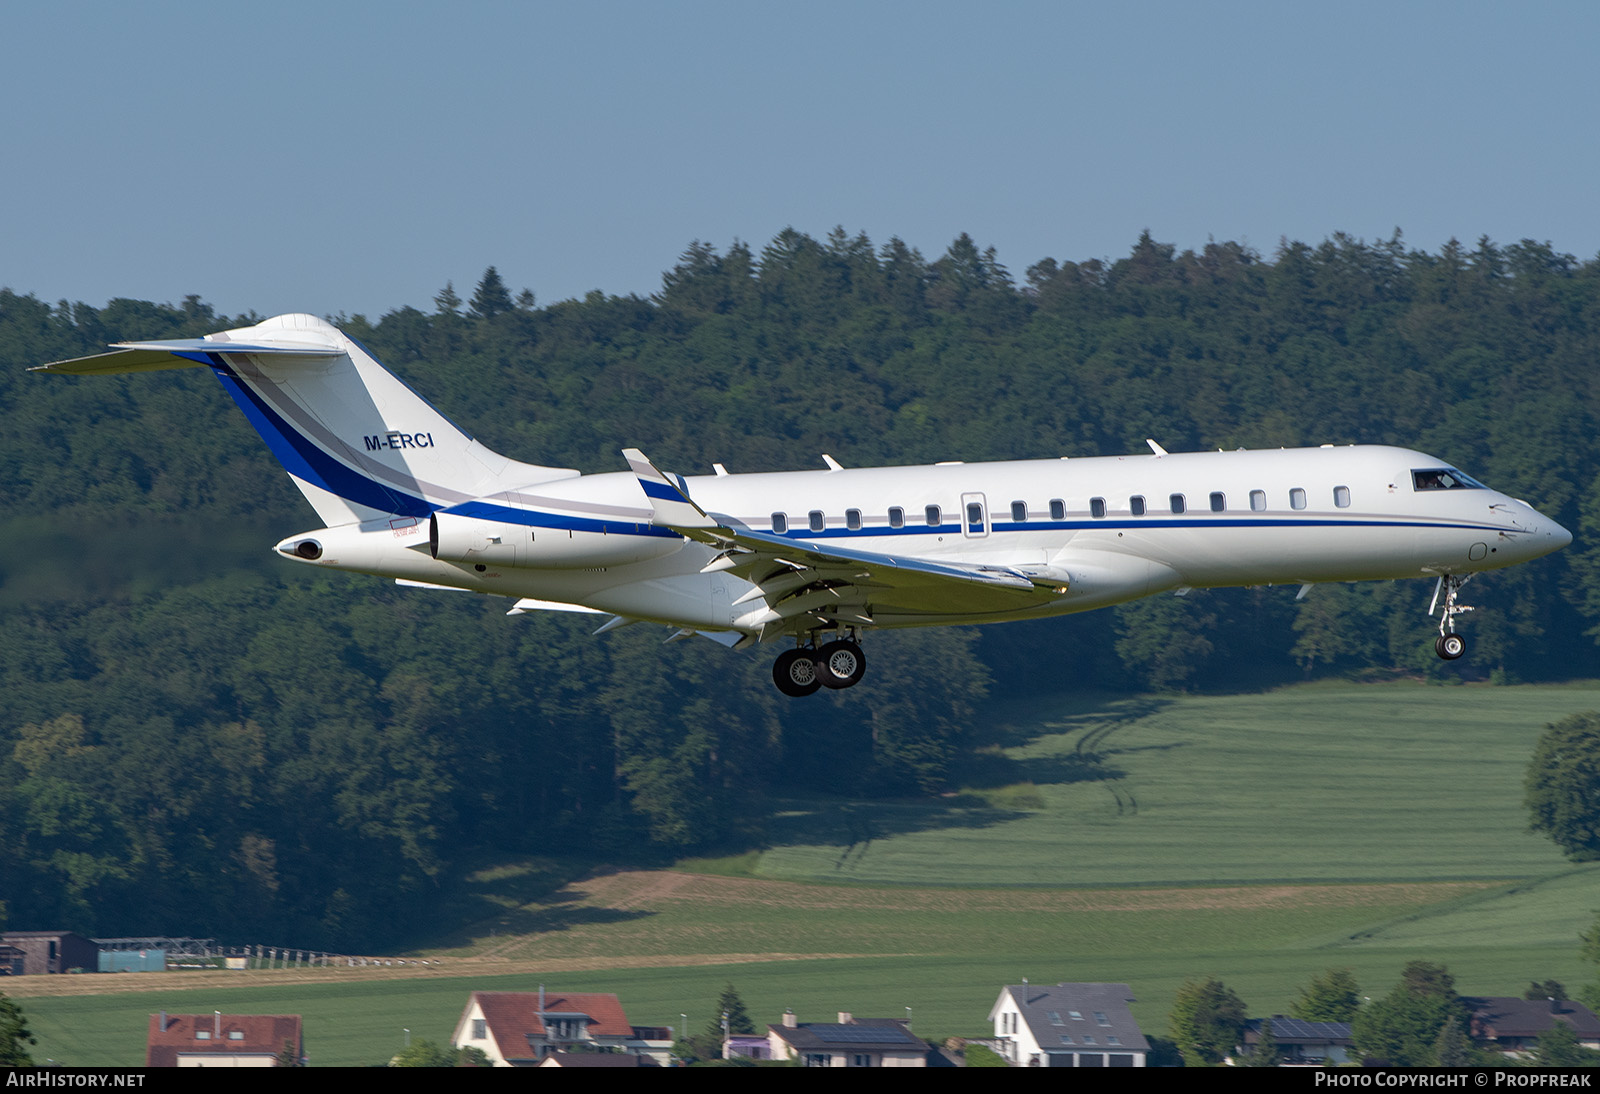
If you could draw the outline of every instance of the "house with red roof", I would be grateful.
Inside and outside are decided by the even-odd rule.
[[[668,1062],[673,1035],[668,1027],[631,1027],[616,994],[548,992],[542,988],[536,992],[472,992],[451,1041],[456,1048],[474,1047],[483,1051],[494,1066],[537,1066],[554,1052],[647,1055],[664,1064]]]
[[[299,1064],[305,1061],[301,1019],[299,1015],[233,1015],[215,1011],[208,1014],[170,1014],[166,1012],[150,1016],[146,1067],[275,1067],[286,1053]]]

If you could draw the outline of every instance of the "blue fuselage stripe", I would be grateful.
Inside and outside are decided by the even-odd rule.
[[[630,535],[657,538],[681,539],[680,533],[649,524],[616,520],[605,520],[510,507],[482,501],[471,501],[443,511],[450,514],[539,528],[547,528],[615,535]]]
[[[991,534],[1014,532],[1158,529],[1279,528],[1403,528],[1477,531],[1486,534],[1504,533],[1515,534],[1521,530],[1481,524],[1410,519],[1302,518],[1213,518],[1196,516],[1187,518],[1086,519],[1061,521],[996,522],[991,527]],[[935,526],[911,525],[900,527],[831,528],[820,531],[797,529],[778,534],[797,541],[820,539],[851,538],[939,534],[960,535],[962,530],[959,524],[946,523]]]

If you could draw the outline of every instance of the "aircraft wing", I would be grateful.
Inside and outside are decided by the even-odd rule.
[[[722,550],[703,572],[729,572],[755,586],[734,604],[750,604],[750,611],[735,622],[743,629],[779,632],[816,626],[818,620],[841,624],[871,625],[883,614],[905,623],[907,617],[1016,611],[1049,602],[1064,591],[1061,576],[1032,575],[1011,567],[968,564],[859,550],[820,542],[808,542],[753,529],[706,513],[689,496],[681,480],[663,474],[637,449],[623,451],[653,508],[653,523]]]

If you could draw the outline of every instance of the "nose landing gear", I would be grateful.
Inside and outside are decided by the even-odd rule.
[[[1430,618],[1440,606],[1441,593],[1443,597],[1443,608],[1439,624],[1439,636],[1435,641],[1436,654],[1443,660],[1456,660],[1464,654],[1466,647],[1464,638],[1455,632],[1454,618],[1458,615],[1472,611],[1474,607],[1457,604],[1460,589],[1472,575],[1442,574],[1438,580],[1429,612]]]

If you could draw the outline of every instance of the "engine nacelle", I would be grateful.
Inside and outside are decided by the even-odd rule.
[[[653,534],[649,525],[600,521],[598,530],[536,526],[496,521],[450,512],[436,512],[430,517],[429,540],[431,555],[438,560],[505,567],[570,569],[621,566],[671,554],[683,548],[682,537]]]
[[[429,538],[430,552],[435,560],[515,566],[526,556],[534,540],[534,529],[524,526],[436,512],[430,516]]]

